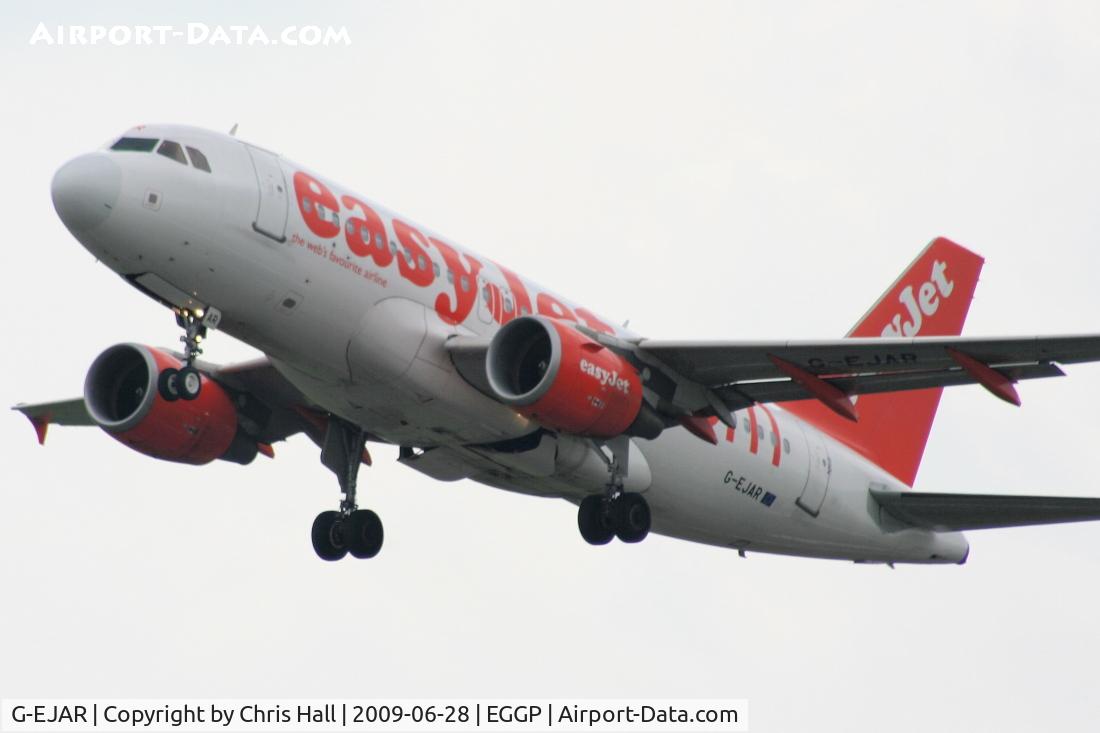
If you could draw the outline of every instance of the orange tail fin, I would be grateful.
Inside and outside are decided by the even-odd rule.
[[[944,237],[931,242],[849,333],[848,337],[900,337],[960,335],[985,260]],[[858,398],[859,422],[847,421],[816,400],[786,403],[784,408],[862,454],[909,486],[913,485],[942,393],[942,388],[864,395]]]

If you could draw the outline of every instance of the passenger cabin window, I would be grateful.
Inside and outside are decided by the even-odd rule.
[[[122,151],[151,152],[156,146],[158,139],[152,138],[122,137],[111,146],[111,150]]]
[[[159,154],[174,160],[182,164],[187,165],[188,163],[182,147],[179,143],[168,140],[164,140],[156,151]]]
[[[196,148],[187,145],[186,149],[195,168],[207,172],[211,172],[208,160],[204,154]]]

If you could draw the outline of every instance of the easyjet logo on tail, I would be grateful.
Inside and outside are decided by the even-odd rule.
[[[882,330],[881,335],[885,337],[914,337],[919,334],[925,317],[929,317],[935,314],[939,308],[941,299],[949,299],[955,287],[953,280],[949,280],[946,272],[947,263],[934,259],[931,270],[930,279],[920,284],[919,289],[910,284],[904,288],[897,298],[906,311],[894,315],[891,320]]]

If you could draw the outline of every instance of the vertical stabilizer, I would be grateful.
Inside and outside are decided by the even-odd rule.
[[[945,238],[938,238],[931,242],[847,335],[852,338],[879,337],[955,336],[961,334],[984,260],[974,253]],[[908,485],[913,485],[942,393],[942,388],[858,396],[858,423],[844,419],[816,400],[792,402],[782,405],[790,412],[862,454]]]

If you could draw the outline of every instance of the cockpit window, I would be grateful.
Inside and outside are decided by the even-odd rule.
[[[188,163],[182,147],[179,143],[168,140],[164,140],[156,151],[159,154],[177,161],[187,166]]]
[[[122,137],[111,146],[111,150],[124,151],[150,152],[155,148],[158,140],[154,138]]]
[[[187,146],[187,151],[195,168],[202,170],[206,172],[211,172],[210,166],[206,157],[202,152],[191,146]]]

